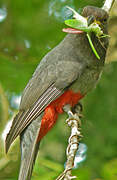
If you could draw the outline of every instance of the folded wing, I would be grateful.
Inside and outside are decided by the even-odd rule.
[[[63,93],[63,92],[57,89],[54,85],[54,82],[42,95],[32,106],[31,108],[25,111],[19,111],[19,112],[14,119],[10,130],[6,138],[6,152],[8,152],[10,146],[17,136],[30,124],[32,120],[36,119],[43,111],[48,104],[49,104],[59,96]]]

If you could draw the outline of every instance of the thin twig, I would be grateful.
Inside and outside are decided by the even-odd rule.
[[[80,120],[80,110],[77,109],[77,113],[73,114],[71,110],[69,105],[67,105],[64,107],[64,111],[69,115],[69,117],[66,121],[69,127],[70,125],[71,129],[71,134],[68,141],[68,146],[66,152],[67,158],[66,167],[65,165],[65,170],[63,172],[56,180],[69,180],[77,178],[75,177],[77,176],[72,176],[72,169],[74,166],[74,161],[77,150],[78,150],[79,140],[81,136],[80,130],[79,128],[81,123]]]
[[[109,13],[115,1],[116,0],[105,0],[105,2],[102,8],[103,9]]]

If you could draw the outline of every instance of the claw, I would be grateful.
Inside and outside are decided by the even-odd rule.
[[[81,120],[78,118],[82,115],[76,114],[74,114],[70,111],[68,111],[69,118],[66,120],[66,123],[70,126],[71,126],[74,120],[78,122],[77,123],[81,126]]]
[[[81,103],[82,102],[77,102],[79,103],[75,105],[72,110],[73,110],[74,113],[78,113],[83,111],[83,107]]]

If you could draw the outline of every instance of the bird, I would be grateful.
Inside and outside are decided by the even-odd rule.
[[[68,104],[73,107],[78,103],[80,99],[84,98],[91,90],[95,88],[99,80],[105,63],[105,59],[108,46],[109,43],[108,36],[100,39],[92,32],[91,37],[93,44],[100,57],[100,60],[96,57],[92,50],[86,35],[83,31],[82,33],[68,33],[61,42],[43,57],[25,88],[22,94],[19,110],[13,121],[9,132],[7,135],[5,142],[6,153],[7,153],[13,141],[20,135],[21,157],[21,162],[18,180],[30,180],[32,175],[33,168],[38,152],[40,144],[44,137],[53,127],[56,123],[59,114],[64,113],[63,107]],[[82,12],[82,16],[89,18],[93,15],[94,19],[99,22],[101,28],[105,34],[108,34],[108,18],[109,16],[107,12],[101,8],[96,7],[92,6],[85,6]]]

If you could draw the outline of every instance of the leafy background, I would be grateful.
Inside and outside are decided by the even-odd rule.
[[[0,179],[5,180],[14,180],[18,178],[18,174],[20,163],[20,153],[19,142],[18,137],[7,156],[4,152],[4,142],[2,137],[3,131],[8,121],[13,118],[13,116],[17,111],[17,107],[12,105],[12,101],[13,97],[19,96],[22,92],[29,79],[43,56],[62,40],[65,35],[61,30],[64,26],[63,20],[69,15],[65,11],[64,6],[68,5],[76,9],[84,7],[86,5],[94,5],[100,7],[102,6],[102,0],[55,0],[37,1],[39,0],[26,1],[22,0],[18,1],[0,0],[0,8],[6,7],[7,15],[6,19],[2,22],[0,22]],[[82,133],[84,137],[81,142],[86,144],[88,148],[86,160],[80,164],[79,168],[73,171],[74,175],[78,175],[80,180],[117,180],[117,70],[117,66],[116,62],[117,58],[117,22],[117,14],[116,10],[117,6],[117,1],[111,13],[109,27],[109,31],[111,36],[107,62],[109,62],[105,67],[100,82],[95,90],[90,93],[83,101],[83,111],[84,117],[82,120]],[[57,177],[63,169],[63,166],[66,158],[65,151],[69,134],[69,130],[65,123],[66,115],[61,115],[60,119],[52,130],[42,141],[39,154],[33,173],[32,180],[36,180],[40,179],[45,180],[51,180]]]

